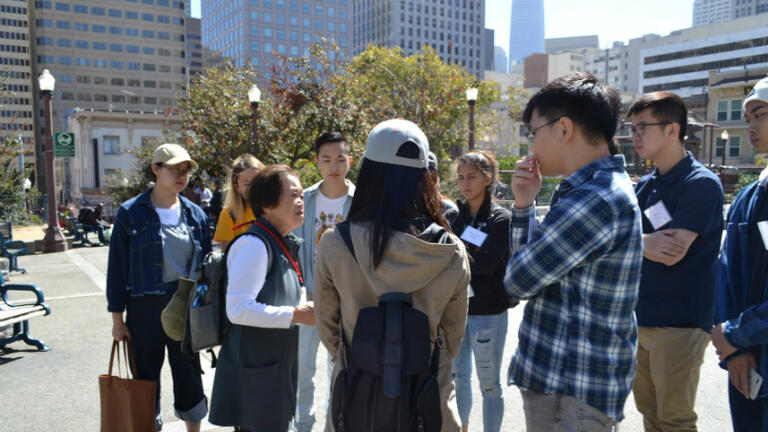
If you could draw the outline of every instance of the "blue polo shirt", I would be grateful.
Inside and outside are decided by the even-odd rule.
[[[717,176],[694,159],[689,151],[684,158],[664,175],[660,175],[657,169],[640,180],[635,188],[639,206],[643,212],[661,200],[673,219],[658,230],[678,228],[694,232],[698,235],[681,261],[671,267],[643,258],[641,281],[639,289],[639,299],[636,311],[638,325],[650,327],[698,327],[708,332],[713,324],[715,280],[714,266],[721,244],[723,225],[722,215],[724,198],[721,184]],[[643,233],[647,234],[655,231],[649,219],[643,214],[642,219]]]

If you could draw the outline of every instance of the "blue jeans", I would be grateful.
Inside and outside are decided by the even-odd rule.
[[[500,375],[501,364],[508,324],[508,315],[507,311],[496,315],[468,315],[466,332],[458,356],[453,360],[452,368],[456,389],[456,397],[459,414],[463,425],[468,425],[472,402],[472,383],[471,379],[472,367],[471,361],[474,353],[477,374],[483,399],[483,423],[485,432],[498,432],[501,428],[504,406]]]
[[[297,409],[294,421],[294,428],[299,432],[310,432],[315,422],[314,395],[315,391],[314,378],[316,370],[316,358],[320,342],[317,327],[299,324],[298,380]],[[329,381],[324,398],[324,404],[326,411],[330,398],[330,381],[333,369],[332,355],[328,354],[327,375]]]
[[[731,415],[733,428],[734,432],[768,432],[768,398],[759,398],[755,400],[746,399],[740,392],[734,388],[729,379],[728,387]]]

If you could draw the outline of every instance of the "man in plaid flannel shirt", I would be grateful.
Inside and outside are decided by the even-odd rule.
[[[510,258],[505,279],[505,287],[510,296],[527,302],[519,332],[519,344],[509,369],[509,382],[521,388],[528,432],[569,430],[590,431],[612,431],[623,418],[623,406],[631,390],[636,365],[637,329],[634,311],[637,302],[642,258],[642,234],[640,213],[631,183],[625,171],[623,155],[619,155],[613,142],[620,104],[617,91],[602,86],[593,75],[585,73],[573,73],[549,83],[531,98],[524,112],[533,154],[518,161],[512,183],[515,202],[510,228]],[[549,212],[539,227],[529,236],[531,215],[535,213],[534,200],[541,188],[541,175],[565,177],[554,194]]]

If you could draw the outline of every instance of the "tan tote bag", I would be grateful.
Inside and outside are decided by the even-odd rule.
[[[101,432],[156,432],[155,409],[155,401],[157,382],[132,378],[135,374],[135,367],[132,350],[128,342],[124,341],[120,342],[114,340],[110,357],[108,374],[98,376],[101,408]],[[122,344],[123,356],[123,363],[125,364],[126,378],[121,378],[120,344]],[[118,376],[112,376],[113,364],[116,351],[118,360]]]

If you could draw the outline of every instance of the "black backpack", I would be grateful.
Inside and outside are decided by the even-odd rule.
[[[257,234],[245,231],[227,244],[227,250],[223,252],[211,252],[206,255],[203,260],[201,276],[196,283],[198,287],[207,286],[206,293],[198,304],[193,304],[196,292],[192,292],[188,301],[184,336],[181,346],[183,352],[191,353],[205,350],[209,350],[212,356],[212,367],[216,366],[216,358],[211,348],[221,345],[231,325],[226,313],[226,294],[228,281],[227,260],[228,249],[239,237],[247,235],[261,237]],[[272,256],[268,247],[268,269],[271,269]]]
[[[391,293],[380,296],[378,307],[365,308],[359,311],[351,346],[341,329],[342,348],[340,353],[342,368],[334,382],[331,407],[333,424],[336,432],[440,432],[442,425],[441,403],[437,379],[439,360],[439,340],[430,354],[430,338],[428,317],[422,312],[413,308],[411,295],[406,293]],[[348,223],[341,223],[336,226],[351,253],[355,256]]]

